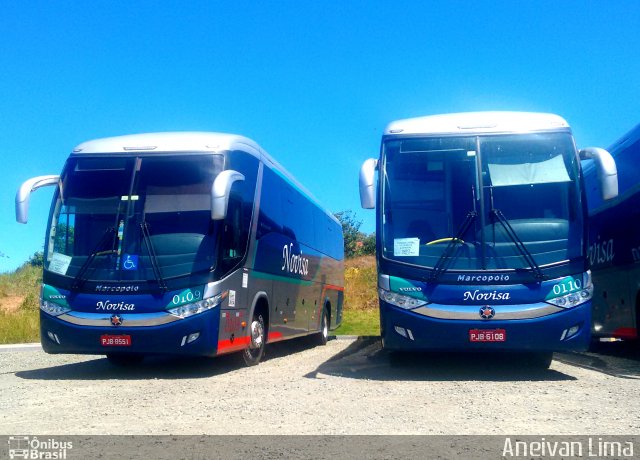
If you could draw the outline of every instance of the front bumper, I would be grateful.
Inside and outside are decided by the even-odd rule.
[[[53,354],[63,353],[84,354],[128,353],[143,354],[171,354],[213,356],[217,354],[218,335],[220,316],[219,306],[194,316],[165,324],[141,327],[116,326],[112,327],[77,325],[40,312],[41,343],[45,352]],[[101,346],[101,335],[129,335],[131,339],[131,346]],[[123,324],[135,322],[136,314],[123,314],[126,318]],[[200,334],[195,341],[189,343],[184,339],[195,332]]]
[[[586,302],[576,307],[545,316],[529,319],[493,320],[461,320],[441,319],[429,317],[396,307],[380,300],[382,337],[385,349],[396,350],[484,351],[488,350],[505,351],[530,351],[534,352],[559,351],[583,351],[588,348],[591,338],[591,302]],[[506,342],[471,342],[469,338],[470,329],[504,329],[506,333]],[[579,331],[570,337],[562,339],[563,332],[576,325],[580,326]],[[401,335],[395,330],[395,326],[410,330],[412,339]]]

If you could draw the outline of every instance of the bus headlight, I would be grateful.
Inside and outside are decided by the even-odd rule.
[[[581,289],[571,293],[562,296],[547,300],[548,303],[564,308],[571,308],[579,305],[592,299],[594,290],[590,271],[587,271],[583,276]]]
[[[400,294],[380,288],[379,293],[380,298],[386,302],[398,307],[409,310],[414,309],[427,304],[427,301],[404,295]]]
[[[40,303],[40,309],[44,312],[52,316],[59,316],[72,310],[68,307],[62,306],[58,304],[44,300]]]
[[[195,302],[183,305],[167,310],[171,314],[181,318],[185,318],[204,312],[213,308],[220,304],[222,300],[226,295],[226,293],[222,293],[215,296]]]

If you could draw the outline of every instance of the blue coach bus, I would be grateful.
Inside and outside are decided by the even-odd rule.
[[[382,345],[389,350],[525,351],[531,362],[545,367],[550,364],[553,351],[583,349],[589,345],[592,287],[586,256],[586,205],[583,195],[580,159],[594,158],[600,172],[603,197],[608,200],[617,194],[616,169],[608,152],[594,147],[577,152],[569,125],[557,115],[508,112],[489,112],[429,116],[392,122],[384,132],[379,159],[368,159],[360,170],[360,194],[363,208],[377,208],[377,255]]]
[[[610,151],[618,166],[619,174],[619,197],[610,201],[603,201],[597,192],[598,182],[596,165],[585,165],[584,173],[589,209],[589,233],[590,237],[588,255],[595,286],[593,302],[593,335],[601,339],[638,339],[640,315],[640,235],[638,231],[640,227],[640,126],[639,124],[611,146]]]
[[[259,363],[266,343],[316,333],[320,343],[326,343],[329,331],[341,323],[343,298],[343,244],[341,224],[255,142],[241,136],[215,133],[156,133],[107,138],[83,143],[73,150],[59,176],[38,176],[23,183],[16,196],[16,221],[26,224],[30,192],[47,185],[56,186],[46,236],[43,281],[40,313],[42,346],[47,353],[105,354],[115,364],[135,363],[148,354],[218,355],[239,350],[248,366]]]

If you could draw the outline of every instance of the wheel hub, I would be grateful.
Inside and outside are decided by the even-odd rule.
[[[255,320],[251,324],[251,348],[261,348],[264,338],[264,327],[259,321]]]

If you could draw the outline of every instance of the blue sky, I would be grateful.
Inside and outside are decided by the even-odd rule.
[[[359,209],[357,177],[361,162],[377,154],[384,125],[395,119],[439,113],[484,110],[550,111],[564,116],[573,127],[578,146],[607,146],[640,121],[640,3],[636,1],[337,1],[126,1],[4,1],[0,18],[0,152],[5,179],[0,183],[0,272],[14,269],[43,246],[51,189],[42,189],[32,195],[29,225],[19,225],[14,220],[14,193],[23,180],[35,175],[59,173],[67,154],[77,143],[94,138],[141,132],[199,130],[238,133],[255,139],[332,211],[354,209],[366,232],[374,231],[373,212]]]

